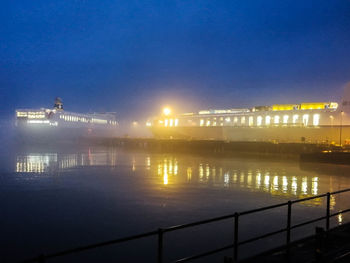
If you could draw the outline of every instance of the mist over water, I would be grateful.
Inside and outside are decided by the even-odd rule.
[[[9,146],[1,148],[0,187],[0,208],[4,216],[0,217],[1,245],[0,258],[2,262],[10,262],[60,250],[135,234],[173,225],[181,224],[251,209],[350,187],[350,167],[319,164],[300,164],[296,161],[263,160],[248,158],[220,158],[196,155],[151,153],[143,151],[130,151],[117,148],[99,146],[19,145],[6,140]],[[168,234],[165,239],[165,259],[174,259],[229,244],[232,240],[233,223],[229,220],[209,225]],[[157,241],[153,238],[142,241],[132,242],[126,245],[113,246],[58,259],[52,262],[73,262],[77,260],[88,262],[115,260],[133,261],[147,258],[151,262],[155,261]],[[240,238],[244,239],[284,227],[286,220],[286,208],[280,208],[245,218],[242,222],[240,230]],[[325,199],[315,199],[293,207],[293,223],[302,222],[325,214]],[[282,235],[264,242],[242,247],[242,256],[246,255],[252,249],[257,252],[268,247],[276,246],[276,242],[286,240]],[[341,195],[331,199],[331,208],[333,212],[348,208],[347,195]],[[291,233],[294,239],[314,232],[313,225]],[[198,262],[221,262],[223,255],[232,255],[230,251]],[[344,214],[334,219],[331,224],[338,225],[347,221],[348,214]]]

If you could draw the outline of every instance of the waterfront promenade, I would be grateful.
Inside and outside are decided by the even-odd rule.
[[[157,237],[157,262],[161,263],[165,262],[164,249],[167,233],[222,221],[228,220],[232,220],[232,228],[234,229],[232,242],[222,247],[213,247],[209,250],[170,261],[171,262],[186,262],[208,257],[224,251],[229,251],[223,259],[226,262],[236,262],[240,261],[245,262],[344,262],[350,257],[350,223],[331,228],[331,219],[340,215],[342,216],[350,211],[350,206],[346,209],[336,212],[331,211],[331,200],[334,196],[338,196],[350,192],[350,188],[332,192],[325,193],[316,196],[308,197],[246,211],[239,212],[185,224],[162,228],[155,230],[143,233],[103,242],[56,252],[48,254],[42,254],[36,257],[21,262],[36,262],[40,263],[45,262],[50,259],[111,245],[115,245],[135,240],[151,237]],[[286,208],[287,214],[280,217],[285,217],[286,222],[285,227],[250,238],[242,240],[241,237],[240,226],[244,221],[247,215],[259,216],[260,212],[275,210],[273,209]],[[293,207],[301,203],[307,202],[316,199],[323,199],[326,203],[325,215],[320,217],[316,217],[310,220],[294,223],[292,219],[293,211]],[[276,248],[249,258],[241,258],[240,253],[240,247],[280,234],[285,234],[285,241],[281,244],[276,243]],[[315,222],[324,226],[316,225],[316,235],[293,241],[293,230],[302,228],[308,225],[314,226]]]

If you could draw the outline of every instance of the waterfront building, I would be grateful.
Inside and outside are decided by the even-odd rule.
[[[350,88],[348,87],[345,91],[342,101],[338,104],[337,102],[313,102],[289,104],[277,104],[266,106],[257,106],[249,108],[214,109],[206,110],[202,110],[196,113],[187,113],[172,115],[169,112],[146,123],[157,138],[189,139],[206,140],[249,141],[260,141],[298,143],[316,143],[337,144],[346,145],[350,144]]]

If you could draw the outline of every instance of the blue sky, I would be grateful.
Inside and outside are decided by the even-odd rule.
[[[310,101],[339,100],[343,85],[350,80],[350,1],[303,1],[259,1],[255,0],[237,1],[107,1],[103,0],[95,1],[21,1],[2,1],[0,15],[0,115],[10,115],[17,107],[51,107],[55,96],[62,97],[67,110],[82,112],[91,111],[116,111],[121,118],[142,118],[156,114],[166,103],[179,112],[211,108],[231,108],[280,103]]]

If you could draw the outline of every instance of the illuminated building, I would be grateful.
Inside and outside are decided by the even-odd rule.
[[[214,140],[241,141],[260,141],[305,143],[350,144],[350,88],[347,88],[340,104],[333,102],[300,103],[296,104],[277,104],[270,106],[258,106],[250,108],[217,110],[203,110],[196,113],[174,114],[165,118],[161,117],[154,119],[150,127],[155,137],[160,138]],[[170,117],[176,119],[176,125],[167,125]]]
[[[97,113],[87,114],[70,112],[63,110],[63,104],[60,98],[56,98],[53,109],[39,108],[41,109],[16,109],[16,124],[18,132],[22,135],[26,135],[33,138],[42,138],[79,137],[81,136],[86,137],[107,137],[116,135],[118,123],[114,113]]]

